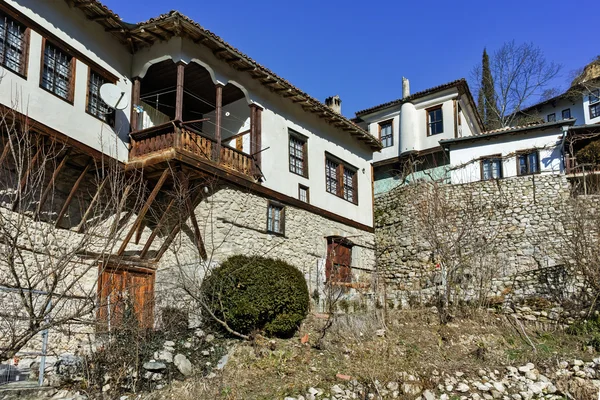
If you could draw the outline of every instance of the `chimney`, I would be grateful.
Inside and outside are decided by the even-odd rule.
[[[334,95],[336,96],[326,98],[325,103],[326,106],[336,113],[341,115],[341,100],[339,96],[340,95]]]
[[[402,77],[402,98],[406,98],[410,96],[410,86],[408,78]]]

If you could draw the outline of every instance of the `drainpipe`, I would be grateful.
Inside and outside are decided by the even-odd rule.
[[[561,153],[562,161],[564,168],[566,174],[567,171],[567,167],[565,151],[565,145],[567,134],[570,126],[564,125],[560,128],[562,129],[561,148]]]

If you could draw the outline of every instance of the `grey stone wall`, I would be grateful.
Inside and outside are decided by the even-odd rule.
[[[378,272],[385,278],[390,305],[407,306],[413,302],[419,303],[430,301],[441,283],[439,259],[432,239],[435,235],[431,230],[451,231],[447,237],[460,237],[459,247],[463,247],[464,252],[475,254],[467,260],[457,285],[458,299],[472,301],[486,297],[492,304],[520,302],[540,296],[556,304],[581,291],[581,282],[566,273],[561,267],[561,248],[563,244],[563,223],[569,212],[570,184],[563,175],[535,175],[457,185],[420,184],[399,188],[375,198],[376,243],[378,258]],[[455,227],[443,218],[428,225],[423,214],[431,210],[435,202],[437,209],[447,207],[457,211]],[[430,193],[437,190],[436,196]]]

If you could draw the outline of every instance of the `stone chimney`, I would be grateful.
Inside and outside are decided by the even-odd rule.
[[[410,86],[408,78],[402,77],[402,98],[406,98],[410,96]]]
[[[334,96],[326,98],[325,103],[326,106],[336,113],[341,115],[341,100],[338,94]]]

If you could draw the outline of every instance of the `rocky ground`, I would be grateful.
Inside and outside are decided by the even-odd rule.
[[[597,400],[600,387],[600,356],[593,345],[600,335],[592,328],[566,330],[556,325],[529,321],[516,322],[505,316],[484,312],[460,315],[448,324],[442,326],[433,310],[393,311],[385,318],[379,313],[339,316],[321,341],[321,330],[326,320],[321,316],[310,316],[294,338],[269,340],[258,335],[251,343],[221,338],[216,335],[192,332],[178,340],[164,339],[144,360],[142,378],[152,390],[133,393],[124,386],[119,391],[112,376],[105,375],[104,391],[86,387],[80,382],[75,386],[45,392],[34,398],[73,399],[168,400],[224,399],[263,400],[269,399],[304,400],[380,399],[427,400],[499,399],[506,400],[554,399]],[[23,394],[13,398],[26,399]]]

